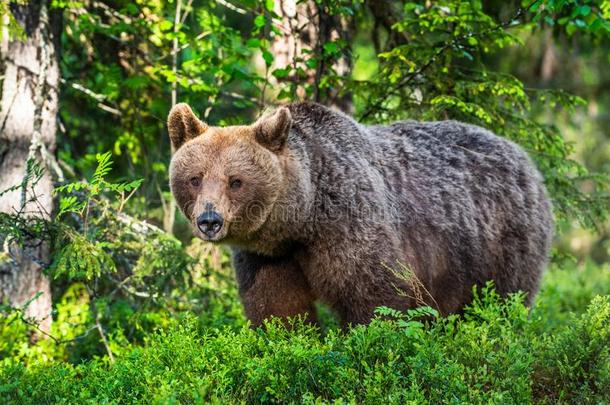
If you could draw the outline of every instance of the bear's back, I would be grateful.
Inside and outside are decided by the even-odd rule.
[[[383,155],[390,157],[385,166],[393,166],[383,174],[387,178],[395,178],[397,169],[402,175],[398,184],[392,184],[392,191],[399,193],[410,205],[417,204],[420,212],[425,212],[429,223],[439,227],[473,235],[479,233],[483,228],[506,222],[509,218],[516,218],[525,224],[529,220],[535,221],[534,213],[549,213],[550,207],[544,188],[541,176],[525,152],[519,146],[480,127],[455,121],[424,122],[404,121],[385,126],[371,126]],[[546,217],[532,226],[550,227]]]
[[[384,127],[376,126],[371,128],[377,135],[381,147],[393,162],[401,162],[400,169],[395,164],[392,170],[402,170],[399,184],[392,184],[392,191],[400,194],[404,212],[412,213],[418,218],[405,221],[401,229],[406,244],[418,247],[418,252],[427,251],[425,262],[429,263],[440,254],[447,260],[451,272],[433,276],[448,281],[429,283],[436,286],[438,295],[447,296],[449,290],[458,286],[481,285],[491,279],[495,281],[497,290],[503,294],[521,289],[529,293],[528,302],[538,287],[539,278],[545,263],[553,232],[551,207],[539,172],[521,147],[480,127],[454,121],[426,122],[402,121]],[[386,178],[396,178],[396,173],[386,170]],[[428,247],[430,243],[438,243],[438,249]],[[397,150],[405,156],[396,156]],[[464,297],[470,292],[465,290]]]
[[[374,139],[383,149],[401,149],[411,151],[411,161],[421,160],[429,166],[446,166],[448,170],[455,169],[462,170],[482,165],[491,170],[508,170],[512,167],[520,165],[529,160],[520,147],[480,127],[452,120],[442,121],[423,122],[415,121],[403,121],[384,126],[370,126],[371,131],[376,135]]]
[[[350,208],[355,202],[360,207],[375,207],[377,212],[392,213],[391,217],[358,218],[365,227],[367,223],[383,226],[386,234],[395,234],[401,240],[397,255],[414,267],[435,296],[447,295],[451,289],[463,288],[462,296],[468,298],[472,284],[482,285],[487,280],[495,280],[498,292],[505,293],[520,289],[529,292],[531,298],[537,287],[552,235],[552,218],[550,206],[540,175],[527,155],[519,146],[479,127],[454,121],[426,122],[404,121],[386,125],[362,125],[345,115],[316,104],[305,103],[291,106],[295,126],[293,143],[303,148],[309,160],[321,211],[325,211],[324,201],[332,200],[334,209]]]
[[[316,103],[302,102],[290,104],[289,108],[293,116],[293,125],[297,128],[291,135],[293,143],[298,144],[303,143],[318,154],[336,158],[349,164],[355,160],[365,160],[374,165],[379,162],[405,166],[406,158],[413,163],[419,160],[426,163],[430,169],[440,169],[444,166],[460,170],[471,161],[480,165],[483,158],[494,165],[496,170],[506,170],[529,161],[525,153],[516,145],[480,127],[451,120],[434,122],[402,121],[387,125],[364,125],[358,123],[348,116]]]

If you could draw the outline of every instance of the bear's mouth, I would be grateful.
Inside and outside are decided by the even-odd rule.
[[[221,242],[224,237],[219,237],[218,235],[212,236],[208,236],[204,234],[200,235],[200,237],[203,240],[209,242]]]

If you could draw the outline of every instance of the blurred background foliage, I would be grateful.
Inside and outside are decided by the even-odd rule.
[[[574,231],[562,246],[584,259],[590,252],[599,261],[609,260],[608,227],[604,220],[608,205],[608,163],[610,156],[608,125],[609,40],[608,3],[587,1],[477,2],[296,2],[228,2],[184,1],[176,2],[144,1],[128,2],[53,2],[63,9],[64,28],[61,50],[62,87],[58,157],[78,176],[86,176],[96,153],[113,150],[117,166],[112,176],[146,178],[129,207],[130,211],[161,225],[164,217],[175,215],[166,183],[170,150],[164,120],[172,102],[172,90],[213,126],[251,122],[266,106],[288,101],[310,99],[336,106],[367,122],[386,122],[398,119],[456,119],[482,125],[523,145],[539,165],[551,193],[561,231],[580,226],[601,231],[593,237],[590,232]],[[185,242],[191,235],[182,219],[171,230]]]
[[[0,365],[33,364],[43,359],[79,363],[94,357],[113,362],[113,357],[124,358],[138,345],[148,345],[151,331],[177,325],[189,313],[197,313],[194,329],[208,331],[221,326],[236,330],[245,325],[227,252],[193,239],[188,225],[171,200],[167,173],[171,150],[164,119],[174,102],[187,102],[211,126],[250,123],[266,108],[290,101],[313,100],[342,110],[367,123],[383,123],[401,119],[455,119],[481,125],[522,145],[541,169],[553,201],[558,227],[552,268],[548,272],[527,333],[550,333],[569,326],[596,295],[610,294],[610,224],[606,218],[610,208],[610,1],[588,0],[484,1],[375,1],[311,0],[307,1],[201,0],[72,1],[52,0],[52,10],[63,19],[60,51],[61,89],[56,156],[68,180],[57,186],[58,211],[51,223],[22,223],[8,216],[0,216],[0,231],[17,236],[26,229],[52,244],[54,255],[46,269],[53,282],[54,321],[49,338],[36,341],[36,326],[24,317],[22,308],[4,307],[0,325]],[[324,335],[335,333],[332,315],[320,307]],[[10,18],[10,7],[0,2],[0,13],[7,18],[13,36],[23,35]],[[565,358],[545,365],[541,375],[553,372]],[[268,391],[255,399],[278,398]]]

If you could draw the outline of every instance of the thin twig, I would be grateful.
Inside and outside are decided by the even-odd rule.
[[[248,13],[248,11],[238,7],[231,3],[225,0],[217,0],[216,2],[231,10],[243,15],[249,14]]]
[[[177,77],[179,46],[178,37],[179,27],[180,29],[182,1],[181,0],[177,0],[173,31],[174,35],[172,49],[172,66],[173,78],[171,94],[171,101],[172,109],[177,103],[177,96],[178,88]],[[173,198],[170,197],[167,211],[164,211],[164,230],[171,235],[173,233],[173,229],[175,218],[176,204]],[[171,155],[175,154],[175,149],[173,143],[171,145]],[[163,195],[160,196],[163,200]]]
[[[120,205],[118,209],[118,213],[121,213],[123,209],[124,205],[134,194],[137,190],[138,188],[136,187],[128,194],[126,198],[124,198],[124,193],[121,193],[121,201]]]
[[[96,321],[95,323],[99,333],[102,341],[108,354],[109,359],[110,363],[114,363],[114,357],[111,349],[100,322],[100,317],[99,312],[96,317]]]
[[[171,90],[171,103],[172,107],[176,105],[177,101],[177,79],[178,49],[179,45],[178,40],[178,34],[180,23],[180,19],[182,0],[177,0],[176,5],[176,10],[175,14],[173,31],[174,35],[172,49],[172,71],[174,79],[172,83]]]
[[[101,8],[108,16],[124,22],[128,24],[132,24],[132,18],[127,16],[120,13],[114,9],[103,3],[98,1],[94,1],[92,5],[95,7]]]
[[[97,101],[97,106],[101,109],[110,113],[118,116],[122,116],[121,111],[108,105],[103,103],[107,98],[107,96],[95,92],[77,83],[73,82],[68,82],[63,78],[59,80],[63,83],[68,85],[74,89],[79,91],[92,98]]]
[[[92,331],[97,328],[97,326],[93,326],[87,329],[82,333],[74,338],[68,339],[60,339],[40,328],[39,321],[33,321],[23,315],[23,309],[15,309],[20,313],[19,318],[24,324],[31,327],[45,336],[53,340],[55,344],[65,344],[73,342],[84,338]]]
[[[185,8],[185,11],[181,18],[180,23],[183,24],[184,24],[185,21],[189,14],[192,9],[192,4],[193,0],[189,0]]]

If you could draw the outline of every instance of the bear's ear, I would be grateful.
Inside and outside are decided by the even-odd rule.
[[[274,112],[274,113],[263,116],[254,124],[255,138],[258,143],[274,152],[279,152],[285,145],[292,122],[291,112],[285,107],[281,107]]]
[[[167,125],[171,142],[175,151],[187,141],[200,135],[208,128],[207,124],[201,121],[196,117],[188,104],[184,103],[179,103],[174,106],[169,113]]]

